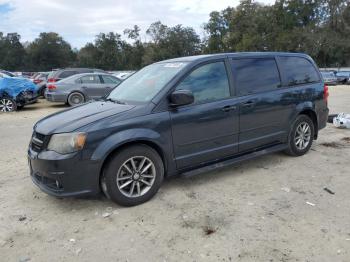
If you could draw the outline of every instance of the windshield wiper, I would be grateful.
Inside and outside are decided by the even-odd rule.
[[[113,102],[118,104],[122,104],[125,105],[126,103],[122,101],[115,99],[109,98],[105,98],[104,101],[108,101]]]

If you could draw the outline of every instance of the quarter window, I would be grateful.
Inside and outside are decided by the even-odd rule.
[[[284,73],[286,76],[286,80],[288,85],[295,85],[309,83],[318,82],[320,81],[319,76],[311,62],[304,58],[300,57],[280,57],[281,64],[283,65]]]
[[[201,66],[193,71],[177,86],[176,90],[189,90],[193,93],[194,97],[194,103],[202,103],[209,102],[226,98],[230,97],[230,91],[229,84],[227,76],[226,68],[224,62],[216,62]]]
[[[252,94],[260,92],[273,90],[280,87],[280,79],[278,69],[274,58],[249,58],[245,59],[236,59],[232,60],[232,64],[233,74],[235,80],[237,92],[238,95],[245,95]]]

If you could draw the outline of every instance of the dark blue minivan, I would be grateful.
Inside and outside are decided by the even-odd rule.
[[[145,67],[124,81],[103,100],[90,102],[46,117],[35,124],[28,152],[31,178],[40,189],[49,194],[60,197],[96,194],[103,191],[106,196],[121,205],[130,206],[145,202],[155,195],[165,177],[183,173],[191,174],[210,170],[272,152],[283,151],[293,156],[303,155],[309,150],[314,139],[317,139],[318,131],[326,126],[328,111],[327,105],[328,89],[324,84],[317,66],[308,55],[294,53],[234,53],[207,55],[180,58],[163,61]]]

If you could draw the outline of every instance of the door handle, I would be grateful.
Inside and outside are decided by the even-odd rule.
[[[256,104],[255,103],[255,102],[251,100],[248,101],[241,104],[243,107],[251,107]]]
[[[222,109],[222,111],[227,112],[232,111],[230,110],[235,110],[237,107],[233,105],[226,105],[228,106],[224,106]]]

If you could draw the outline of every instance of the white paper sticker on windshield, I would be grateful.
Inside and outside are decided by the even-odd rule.
[[[182,63],[166,63],[165,62],[164,67],[171,68],[178,68],[182,66],[184,64]]]

